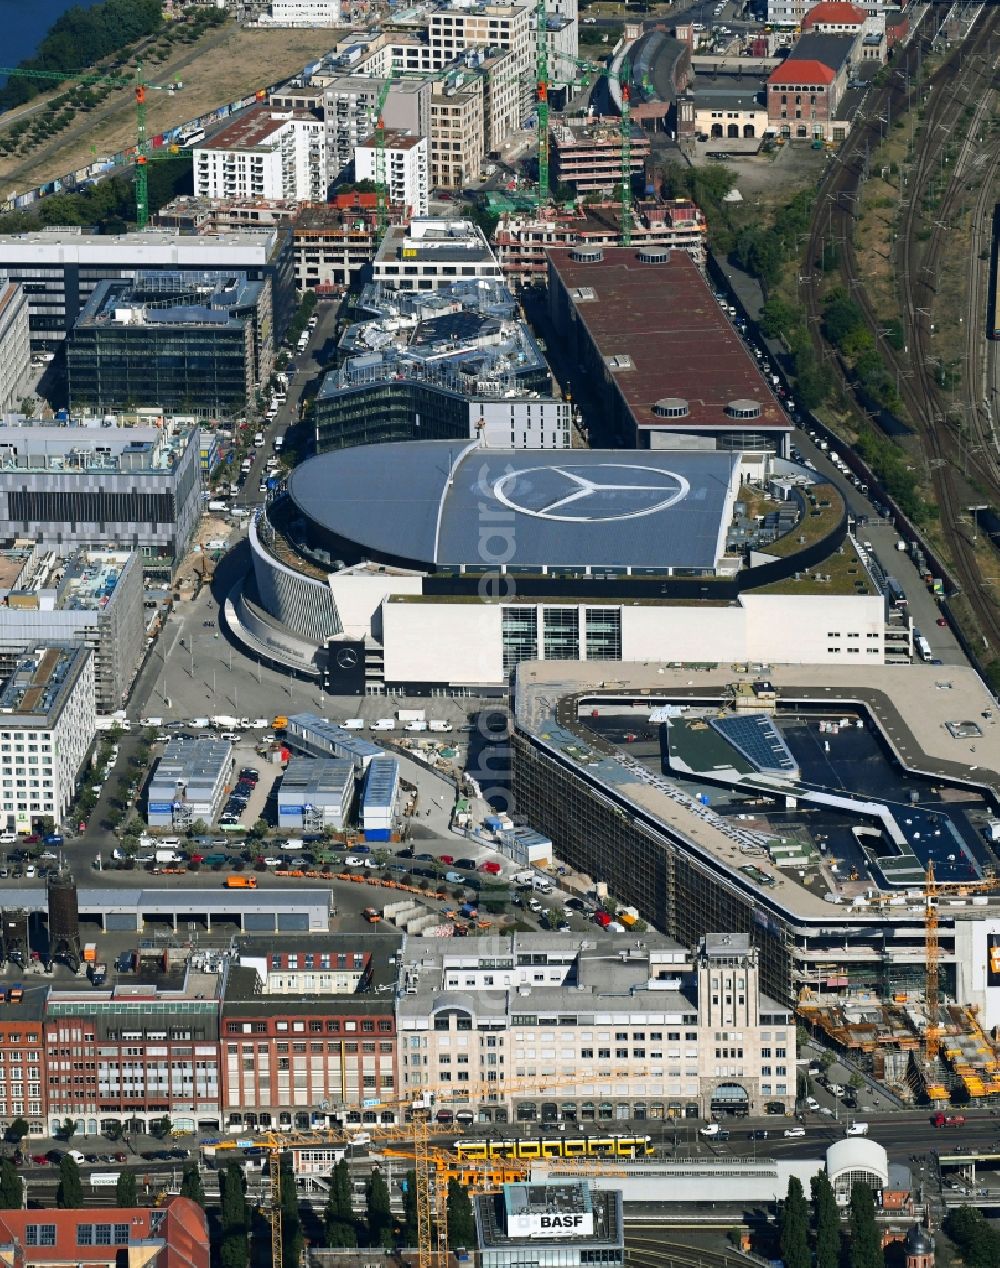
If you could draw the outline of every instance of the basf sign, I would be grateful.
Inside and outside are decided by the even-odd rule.
[[[527,1212],[511,1215],[509,1222],[508,1237],[548,1238],[593,1236],[593,1212],[552,1212]]]

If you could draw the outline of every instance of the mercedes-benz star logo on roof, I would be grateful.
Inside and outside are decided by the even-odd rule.
[[[688,480],[674,472],[641,465],[606,463],[576,468],[569,465],[535,467],[505,474],[493,483],[493,493],[497,500],[513,510],[539,519],[576,523],[609,523],[651,515],[667,509],[686,497],[690,489]]]

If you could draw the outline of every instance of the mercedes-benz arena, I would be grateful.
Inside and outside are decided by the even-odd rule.
[[[767,454],[714,450],[533,452],[489,449],[477,442],[422,441],[345,449],[310,459],[292,474],[286,492],[263,507],[250,528],[253,573],[226,607],[231,626],[255,653],[301,673],[324,675],[337,695],[399,689],[409,692],[501,692],[515,664],[525,660],[728,662],[882,663],[884,604],[847,531],[846,509],[837,491],[807,470]],[[831,628],[845,635],[832,645]]]

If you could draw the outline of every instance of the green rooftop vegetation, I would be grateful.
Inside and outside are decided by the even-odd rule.
[[[764,548],[764,552],[779,557],[788,557],[816,543],[836,528],[845,514],[845,504],[839,492],[831,484],[823,484],[801,491],[805,506],[805,514],[792,531]]]
[[[754,593],[822,595],[875,595],[877,591],[849,540],[845,540],[843,546],[814,567],[778,581],[755,588]]]

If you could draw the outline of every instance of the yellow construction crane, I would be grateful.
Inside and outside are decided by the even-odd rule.
[[[654,1072],[644,1067],[608,1071],[592,1075],[545,1075],[508,1078],[498,1069],[497,1078],[462,1084],[440,1083],[415,1085],[407,1096],[373,1100],[364,1105],[366,1110],[391,1111],[408,1121],[390,1124],[339,1124],[307,1131],[265,1132],[223,1141],[214,1146],[215,1150],[264,1149],[269,1155],[269,1214],[272,1244],[272,1268],[282,1268],[280,1155],[292,1148],[347,1143],[363,1132],[371,1140],[404,1140],[412,1143],[415,1177],[418,1235],[418,1268],[443,1268],[447,1261],[447,1229],[446,1192],[438,1195],[436,1231],[432,1213],[431,1177],[442,1174],[431,1141],[432,1136],[461,1134],[461,1124],[435,1122],[432,1111],[437,1098],[453,1103],[470,1103],[481,1100],[499,1104],[518,1092],[541,1096],[560,1088],[607,1084],[663,1077],[662,1071]],[[353,1105],[333,1112],[334,1116],[355,1110]]]
[[[926,870],[923,897],[925,941],[925,1005],[927,1021],[923,1036],[924,1065],[928,1068],[937,1055],[942,1033],[940,1022],[939,989],[940,967],[939,900],[942,895],[965,897],[997,891],[1000,887],[1000,880],[993,871],[986,871],[980,880],[945,882],[937,881],[933,860],[929,860]],[[867,897],[869,905],[881,908],[891,906],[898,896],[891,894],[880,894]]]

